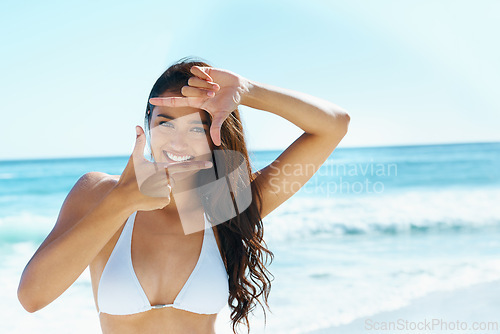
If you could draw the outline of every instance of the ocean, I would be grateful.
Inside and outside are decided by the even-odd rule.
[[[304,333],[340,325],[384,311],[396,310],[431,292],[448,291],[500,279],[500,147],[500,143],[470,143],[464,144],[355,148],[337,148],[309,182],[292,197],[264,219],[264,237],[275,258],[269,269],[274,277],[269,301],[272,313],[268,312],[266,326],[259,305],[251,319],[251,333]],[[26,312],[17,301],[16,292],[22,270],[38,247],[53,227],[64,199],[79,177],[92,170],[116,175],[121,174],[129,157],[117,157],[0,161],[0,297],[0,333],[98,333],[100,328],[92,294],[88,270],[53,303],[33,314]],[[257,151],[251,153],[251,163],[255,169],[260,169],[275,159],[281,151]],[[217,333],[229,333],[227,308],[217,318]]]

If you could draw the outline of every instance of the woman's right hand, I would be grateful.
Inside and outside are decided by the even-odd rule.
[[[173,174],[194,170],[199,170],[212,167],[212,162],[208,161],[191,161],[179,163],[153,163],[144,158],[144,150],[146,143],[146,138],[142,127],[136,125],[136,141],[133,152],[115,187],[124,193],[124,198],[134,207],[134,211],[149,211],[163,208],[169,204],[172,189],[175,185]]]

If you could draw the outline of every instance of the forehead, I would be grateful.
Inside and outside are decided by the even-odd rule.
[[[189,107],[175,107],[154,106],[152,115],[152,119],[162,118],[163,119],[168,119],[168,120],[172,119],[186,121],[198,120],[207,121],[209,118],[206,112],[202,109],[195,108]]]

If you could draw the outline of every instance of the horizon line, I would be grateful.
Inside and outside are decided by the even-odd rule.
[[[378,148],[398,148],[411,147],[434,146],[468,145],[477,144],[491,144],[500,143],[500,141],[479,141],[475,142],[452,142],[425,144],[411,144],[389,145],[358,146],[349,146],[347,147],[337,146],[335,150],[365,149]],[[81,156],[66,156],[44,157],[22,157],[14,158],[0,159],[0,162],[32,161],[54,160],[77,159],[91,159],[114,158],[122,158],[130,156],[126,154],[124,155],[115,155]],[[248,154],[253,154],[257,152],[276,152],[283,151],[287,148],[282,148],[280,149],[274,149],[248,150]]]

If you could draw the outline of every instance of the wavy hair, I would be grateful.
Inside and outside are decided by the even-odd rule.
[[[261,191],[252,177],[252,171],[241,120],[239,110],[235,108],[224,122],[221,128],[221,146],[215,146],[212,141],[212,160],[220,178],[221,173],[227,175],[234,171],[238,171],[240,177],[233,178],[233,184],[242,179],[250,180],[251,201],[248,207],[242,212],[237,212],[236,216],[216,226],[216,230],[221,244],[223,261],[228,275],[229,291],[228,304],[230,308],[233,333],[237,334],[237,327],[241,324],[246,325],[249,334],[250,326],[248,319],[249,313],[253,312],[258,302],[263,309],[266,323],[266,313],[263,303],[258,299],[262,297],[266,307],[270,310],[268,301],[273,275],[267,270],[266,266],[269,259],[269,264],[273,261],[274,255],[268,248],[263,238],[263,226],[260,210],[262,203]],[[158,79],[152,88],[148,98],[158,97],[167,91],[181,95],[182,87],[188,85],[188,79],[194,75],[190,72],[192,66],[211,67],[206,62],[189,58],[183,58],[169,67]],[[245,190],[235,184],[230,186],[233,192],[228,192],[226,187],[216,187],[208,193],[203,193],[203,187],[197,188],[201,201],[208,216],[218,221],[230,211],[238,207],[238,189]],[[153,106],[148,102],[145,117],[145,128],[149,133]],[[202,180],[210,170],[200,170],[198,180]],[[234,159],[234,155],[227,154],[232,151],[239,153],[243,160]],[[223,158],[224,163],[217,164],[216,153]],[[210,126],[212,122],[212,115],[204,110],[208,115]],[[224,207],[223,203],[230,204]]]

